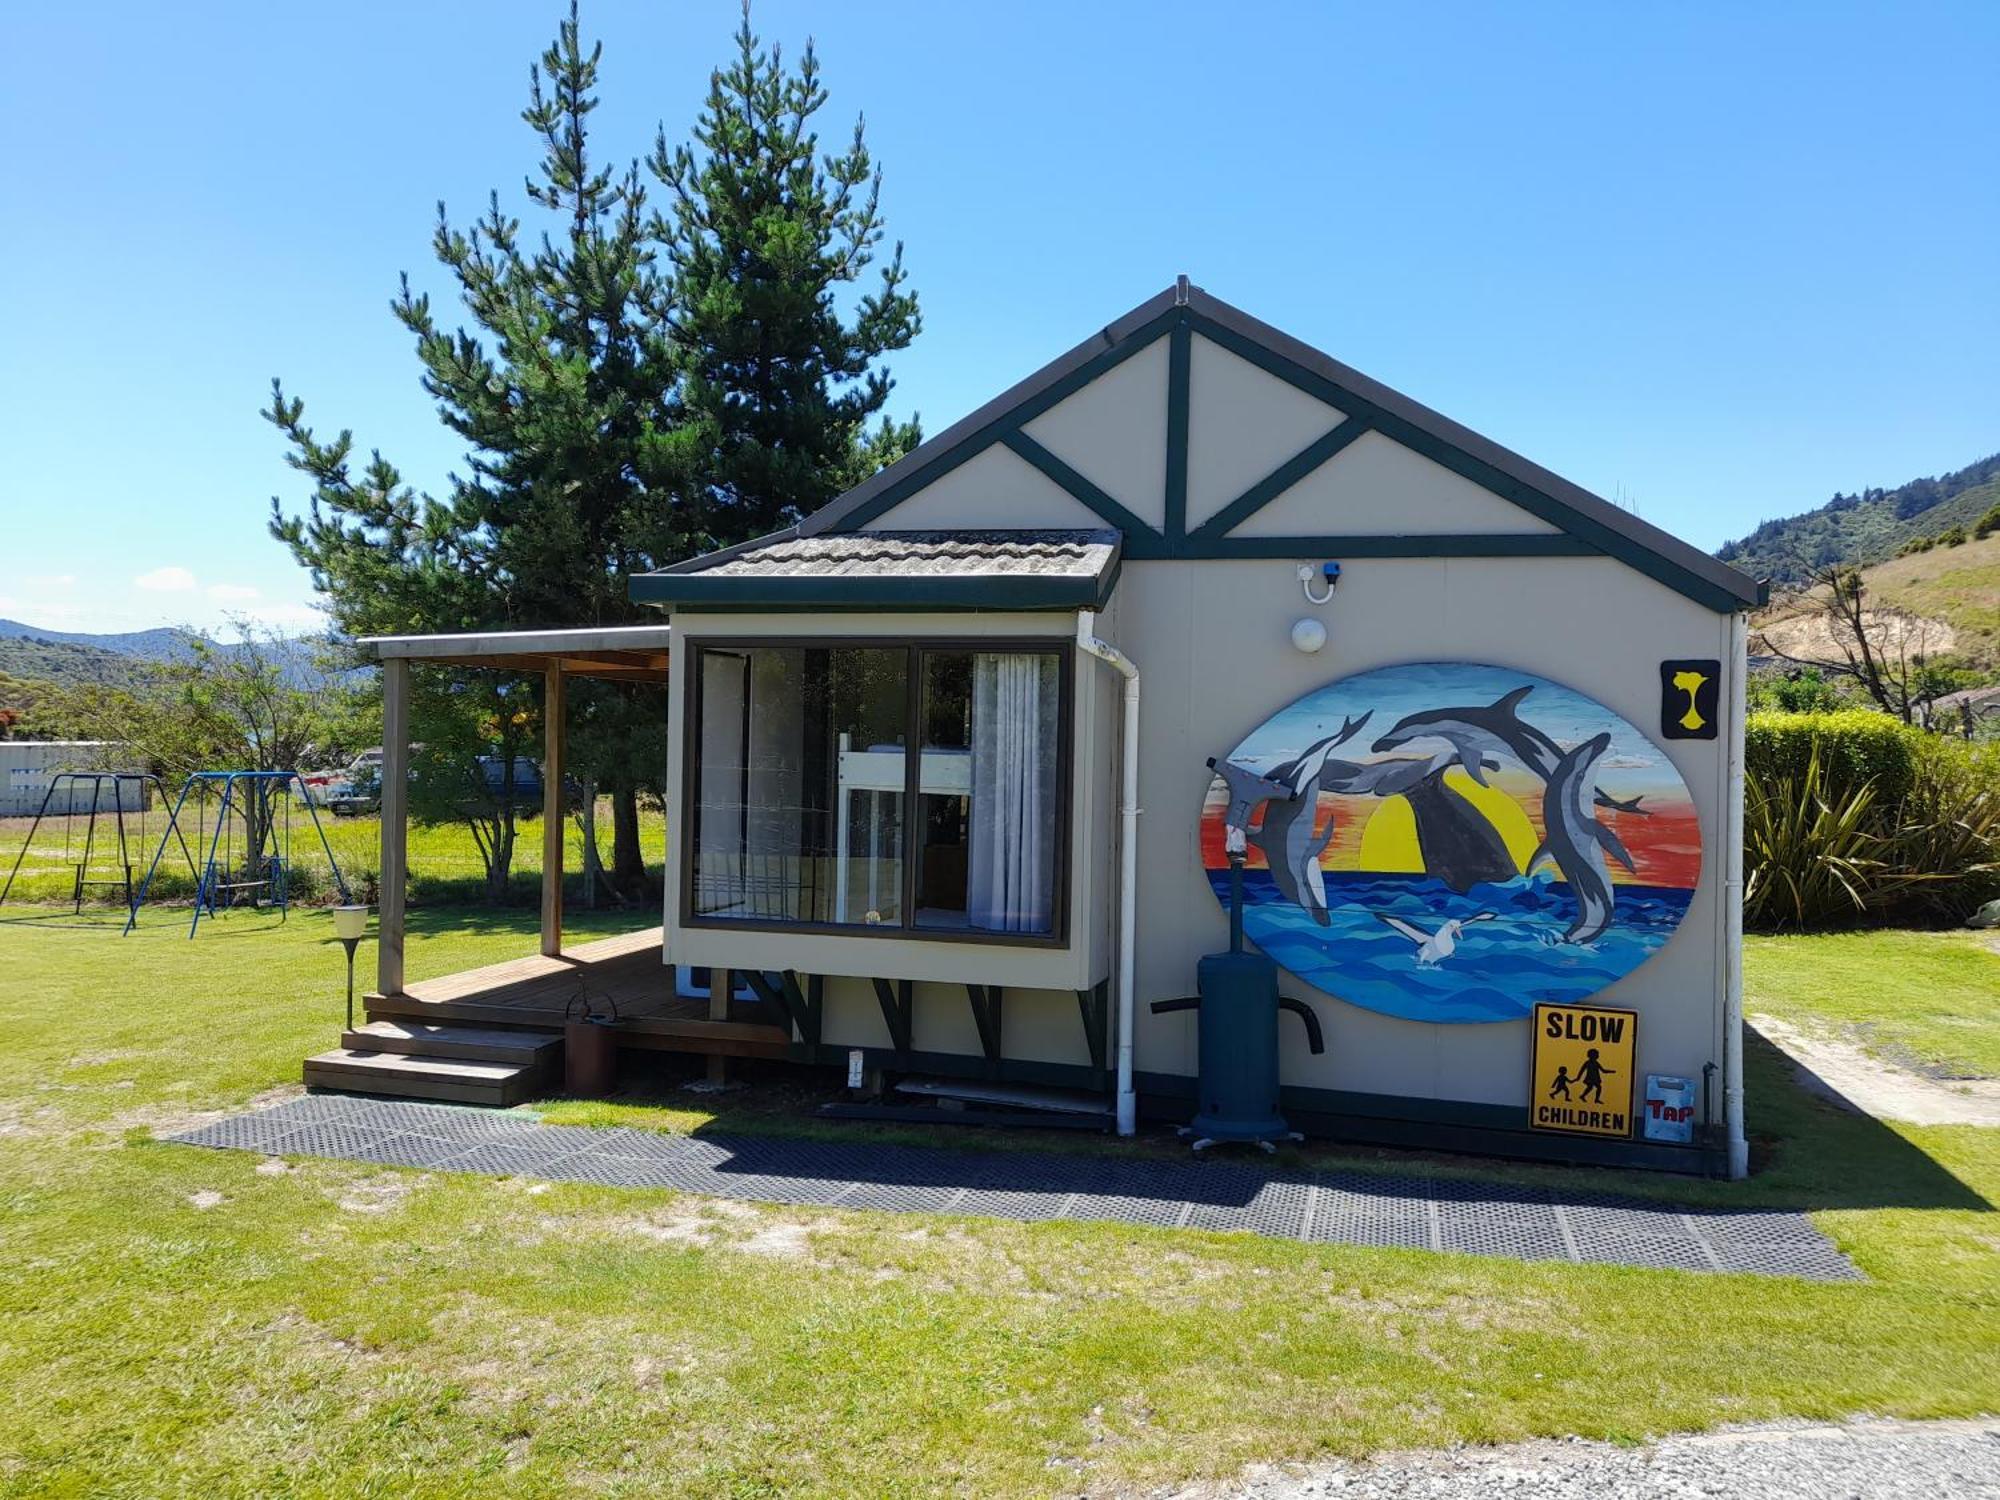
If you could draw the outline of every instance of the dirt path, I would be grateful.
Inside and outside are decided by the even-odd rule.
[[[1745,1018],[1754,1029],[1793,1060],[1802,1086],[1849,1109],[1882,1119],[1920,1125],[1959,1124],[2000,1126],[2000,1080],[1969,1080],[1951,1083],[1936,1080],[1871,1055],[1850,1043],[1808,1033],[1771,1016],[1754,1014]]]
[[[1487,1500],[1501,1495],[1529,1500],[1678,1500],[1693,1496],[1727,1496],[1739,1500],[1789,1500],[1804,1495],[1859,1500],[1963,1500],[2000,1496],[2000,1423],[1992,1420],[1921,1422],[1862,1420],[1838,1425],[1793,1424],[1740,1428],[1625,1447],[1591,1441],[1538,1441],[1505,1446],[1391,1454],[1366,1463],[1340,1462],[1292,1470],[1253,1472],[1234,1485],[1182,1491],[1187,1500],[1304,1500],[1339,1495],[1360,1500]]]

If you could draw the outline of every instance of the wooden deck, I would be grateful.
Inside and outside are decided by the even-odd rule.
[[[662,931],[657,927],[573,946],[556,957],[535,955],[406,985],[397,994],[370,993],[364,1000],[369,1020],[404,1019],[485,1026],[560,1028],[580,996],[599,1014],[614,1005],[620,1021],[620,1046],[744,1057],[784,1058],[792,1041],[788,1030],[772,1023],[770,1013],[760,1004],[732,1001],[728,1019],[712,1019],[707,996],[676,991],[675,971],[662,962]]]

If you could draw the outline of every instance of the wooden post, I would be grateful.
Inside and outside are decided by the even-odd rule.
[[[541,954],[552,958],[561,955],[563,923],[563,879],[565,844],[564,805],[566,686],[560,661],[553,661],[545,671],[543,795],[543,846],[541,908]]]
[[[405,891],[407,867],[407,826],[409,806],[409,664],[402,658],[386,658],[382,664],[383,702],[383,759],[380,775],[380,826],[381,832],[377,992],[386,995],[401,994],[404,982]]]
[[[711,967],[708,1006],[709,1020],[725,1021],[729,1020],[729,1001],[734,988],[735,978],[733,972],[727,968]],[[720,1054],[710,1054],[707,1059],[705,1072],[709,1082],[718,1085],[727,1084],[729,1077],[728,1057]]]

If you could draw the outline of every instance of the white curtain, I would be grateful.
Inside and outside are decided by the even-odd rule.
[[[1052,930],[1057,784],[1057,660],[1050,654],[977,653],[974,658],[972,706],[972,762],[968,898],[968,922],[974,928],[1006,932],[1047,932]]]

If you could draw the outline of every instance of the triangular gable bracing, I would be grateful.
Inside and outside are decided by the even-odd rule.
[[[971,462],[1024,464],[1088,512],[1124,533],[1126,559],[1300,557],[1611,556],[1712,609],[1731,612],[1763,602],[1761,585],[1689,545],[1185,282],[1151,299],[901,460],[799,523],[799,535],[912,525],[924,512],[889,514]],[[1404,531],[1320,526],[1294,534],[1284,523],[1340,514],[1313,504],[1314,486],[1367,473],[1389,443],[1439,467],[1464,494],[1462,530],[1431,526]],[[1203,426],[1209,393],[1233,382],[1238,394],[1259,379],[1268,383],[1264,399],[1234,405],[1276,451]],[[1119,409],[1134,426],[1128,440],[1103,445],[1116,458],[1071,462],[1059,453],[1069,432],[1102,421]],[[1099,387],[1120,389],[1121,400],[1092,402]]]

